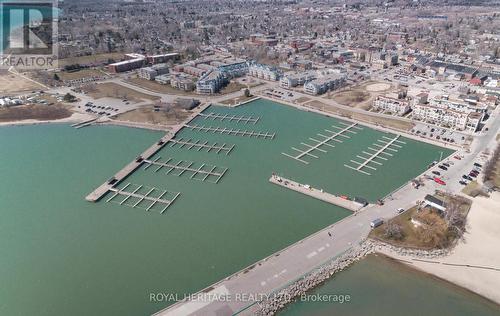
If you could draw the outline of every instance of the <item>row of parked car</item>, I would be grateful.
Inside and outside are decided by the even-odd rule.
[[[104,115],[108,116],[112,115],[112,111],[117,112],[118,110],[119,109],[108,106],[99,106],[95,105],[91,102],[89,102],[85,104],[85,107],[87,107],[86,112],[92,113],[100,115]],[[102,111],[97,111],[100,109]]]
[[[476,179],[480,172],[482,168],[482,165],[476,162],[470,172],[467,174],[462,175],[462,180],[459,181],[459,183],[463,185],[467,185],[468,183],[468,181],[472,181]]]

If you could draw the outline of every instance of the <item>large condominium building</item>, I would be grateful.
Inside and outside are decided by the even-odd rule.
[[[197,67],[187,65],[182,68],[182,71],[188,74],[193,76],[200,77],[202,76],[208,72],[206,69],[202,69]]]
[[[170,83],[170,85],[174,88],[185,91],[190,91],[194,90],[195,86],[194,82],[193,82],[192,78],[188,77],[184,75],[174,75],[170,76],[165,75],[161,76],[158,76],[155,80],[160,83],[162,84],[166,84]]]
[[[318,75],[316,71],[308,71],[304,72],[293,72],[285,74],[280,80],[280,85],[281,87],[289,89],[295,87],[299,85],[303,85],[307,82],[316,79]]]
[[[337,74],[330,74],[323,77],[318,78],[308,82],[304,86],[304,92],[309,94],[316,95],[322,94],[330,90],[334,90],[340,88],[344,83],[346,78],[344,75],[335,73]]]
[[[217,69],[222,72],[229,78],[233,78],[240,77],[248,73],[249,67],[248,63],[244,60],[236,59],[233,59],[229,60],[225,60],[224,63],[218,65]]]
[[[137,58],[131,59],[115,63],[110,64],[107,66],[109,71],[113,73],[117,73],[124,72],[136,69],[143,67],[146,61],[146,57],[139,57]]]
[[[218,92],[227,82],[226,78],[221,71],[217,70],[212,70],[204,75],[197,81],[196,85],[196,89],[198,93],[205,94],[213,94]]]
[[[139,77],[148,80],[154,80],[157,76],[165,74],[169,72],[168,67],[164,64],[158,64],[150,67],[146,67],[139,69],[138,74]]]
[[[153,64],[165,63],[170,60],[176,60],[180,57],[179,53],[166,53],[168,54],[164,54],[147,56],[147,59],[148,63]]]
[[[379,96],[374,100],[373,105],[374,109],[392,113],[402,116],[407,113],[411,110],[411,106],[409,98],[400,98],[396,95],[392,96]]]
[[[263,64],[260,64],[256,63],[251,65],[250,64],[248,71],[249,75],[255,77],[262,79],[274,81],[278,81],[281,75],[281,72],[275,67]]]
[[[448,96],[444,95],[443,96],[437,97],[430,100],[430,104],[437,107],[450,109],[462,112],[475,112],[486,113],[488,108],[486,104],[477,103],[477,99],[467,98],[465,95],[463,100],[451,99]]]
[[[482,120],[485,112],[479,111],[473,108],[458,106],[456,101],[444,102],[447,99],[439,98],[434,98],[428,103],[415,102],[413,106],[412,118],[441,126],[463,131],[477,132],[477,131]]]

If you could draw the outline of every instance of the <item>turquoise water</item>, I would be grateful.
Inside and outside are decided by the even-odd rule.
[[[0,128],[0,216],[0,248],[2,252],[0,263],[0,315],[146,315],[165,307],[167,303],[149,302],[149,293],[191,293],[211,284],[300,239],[347,216],[348,211],[270,184],[268,180],[273,171],[302,182],[322,187],[329,192],[363,196],[371,200],[385,195],[422,171],[428,163],[436,159],[442,149],[410,140],[392,159],[391,167],[381,167],[371,178],[343,167],[344,161],[384,134],[366,129],[305,165],[280,154],[338,121],[318,115],[303,112],[267,101],[259,101],[233,110],[216,107],[209,110],[262,117],[255,126],[199,119],[194,123],[215,126],[232,126],[249,130],[276,132],[276,139],[270,140],[212,134],[183,130],[179,137],[190,138],[236,145],[230,155],[167,147],[157,154],[163,159],[170,158],[230,168],[218,184],[192,180],[187,173],[179,177],[154,171],[155,167],[138,171],[124,181],[182,193],[173,205],[163,214],[106,202],[90,203],[83,200],[86,195],[161,137],[161,133],[117,127],[90,127],[77,130],[65,125],[46,125]]]
[[[366,315],[404,315],[408,316],[435,315],[445,316],[458,315],[491,316],[500,314],[500,307],[481,297],[443,281],[419,272],[394,261],[378,256],[369,256],[341,273],[336,275],[320,287],[307,294],[312,296],[300,298],[278,315],[285,316],[291,316],[308,315],[312,316],[343,315],[361,316]],[[311,301],[317,297],[327,297],[323,295],[328,295],[333,302],[327,302]],[[335,296],[349,295],[351,300],[335,301]]]

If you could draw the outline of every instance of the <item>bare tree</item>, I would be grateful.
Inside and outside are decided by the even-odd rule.
[[[398,240],[402,240],[405,236],[404,232],[400,224],[397,223],[393,220],[389,220],[387,223],[385,231],[385,237],[391,239]]]

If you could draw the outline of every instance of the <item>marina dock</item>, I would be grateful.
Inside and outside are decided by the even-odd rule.
[[[184,127],[194,130],[210,133],[215,133],[231,135],[238,136],[242,136],[259,138],[268,139],[274,139],[276,133],[265,132],[241,130],[237,129],[217,127],[208,127],[196,125],[185,124]]]
[[[323,139],[320,140],[310,137],[309,140],[312,144],[301,142],[301,145],[306,149],[299,149],[295,147],[291,147],[291,149],[299,153],[295,155],[291,155],[286,153],[281,153],[288,157],[296,160],[305,164],[310,163],[302,159],[305,156],[314,158],[318,159],[319,157],[311,152],[320,152],[325,153],[328,151],[323,147],[326,146],[333,148],[336,147],[329,142],[334,141],[340,143],[344,142],[338,138],[342,137],[348,139],[351,137],[347,135],[348,133],[355,134],[357,133],[353,129],[361,130],[357,123],[348,124],[341,122],[338,124],[345,125],[345,127],[340,127],[333,125],[331,126],[339,131],[332,131],[328,129],[323,130],[331,135],[325,135],[317,132],[318,137]]]
[[[346,209],[355,212],[359,211],[363,206],[363,205],[347,199],[323,191],[319,189],[314,188],[308,185],[301,184],[292,180],[287,179],[279,176],[274,175],[268,180],[272,183],[301,193],[323,201]]]
[[[143,164],[144,160],[149,159],[160,150],[169,142],[173,139],[176,135],[184,126],[183,124],[179,124],[170,131],[165,134],[160,140],[152,145],[133,161],[128,164],[111,178],[86,196],[86,200],[92,202],[97,202],[127,177]],[[198,110],[190,115],[186,121],[189,123],[194,119],[202,112],[212,104],[206,103],[199,106]]]
[[[382,161],[387,161],[388,157],[392,157],[394,152],[395,153],[399,151],[397,150],[403,147],[400,145],[407,144],[403,141],[399,140],[400,135],[396,135],[395,137],[391,138],[384,136],[375,143],[371,145],[375,147],[367,147],[369,152],[365,151],[361,152],[366,156],[357,155],[356,158],[363,160],[363,162],[359,162],[355,160],[350,160],[351,163],[357,166],[353,166],[345,164],[343,165],[346,167],[367,175],[371,175],[372,174],[362,169],[378,170],[375,166],[379,166],[383,165]]]

